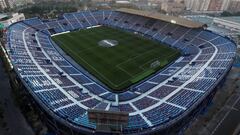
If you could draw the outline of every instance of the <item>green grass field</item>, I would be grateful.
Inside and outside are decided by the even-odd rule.
[[[152,74],[161,69],[168,64],[180,56],[180,52],[179,51],[160,44],[160,43],[146,39],[135,34],[116,29],[111,28],[107,27],[98,27],[95,28],[68,33],[52,37],[53,40],[69,55],[79,64],[83,67],[94,76],[113,90],[121,91],[122,89],[126,88]],[[118,41],[119,45],[110,48],[99,46],[98,42],[105,39],[110,39]],[[157,61],[161,62],[154,67],[151,66],[152,63]]]

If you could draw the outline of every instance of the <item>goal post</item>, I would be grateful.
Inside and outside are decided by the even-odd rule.
[[[157,60],[155,61],[150,64],[150,68],[156,68],[157,67],[161,65],[159,64],[161,64],[159,60]]]

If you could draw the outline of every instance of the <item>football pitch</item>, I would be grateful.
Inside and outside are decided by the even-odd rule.
[[[121,30],[103,26],[94,28],[86,29],[59,35],[52,37],[53,41],[55,41],[65,52],[68,55],[76,61],[80,65],[99,80],[113,90],[120,91],[142,80],[148,76],[156,72],[180,56],[180,52],[177,50],[166,46],[154,41],[147,39],[135,34]],[[99,42],[104,40],[104,43],[110,45],[107,47],[99,45]],[[105,39],[118,42],[114,46]]]

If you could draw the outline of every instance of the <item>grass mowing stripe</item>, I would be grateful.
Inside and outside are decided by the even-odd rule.
[[[109,87],[113,90],[120,91],[141,80],[157,71],[162,68],[173,60],[179,56],[178,50],[176,50],[160,44],[160,43],[144,38],[132,33],[120,30],[107,27],[98,27],[95,28],[77,31],[55,36],[51,38],[56,42],[60,44],[58,45],[71,57],[79,64],[83,67],[90,73]],[[105,39],[117,40],[119,44],[116,46],[108,48],[103,47],[98,45],[98,42]],[[163,64],[156,68],[150,68],[151,61],[155,61],[157,59]],[[144,68],[142,67],[144,64]]]
[[[88,65],[88,66],[94,70],[101,76],[108,81],[108,82],[113,84],[114,85],[111,81],[106,78],[104,77],[106,76],[104,76],[100,73],[92,66],[87,62],[76,54],[73,50],[70,49],[66,46],[62,47],[66,49],[64,50],[68,50],[69,51],[78,58],[82,60],[84,60],[82,61]]]
[[[148,69],[150,70],[147,70],[143,73],[139,75],[132,79],[131,80],[132,83],[135,83],[141,80],[143,79],[141,78],[144,78],[150,75],[156,71],[152,69]]]

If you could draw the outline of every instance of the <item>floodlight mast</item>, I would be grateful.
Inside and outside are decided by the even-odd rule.
[[[171,23],[176,24],[177,22],[175,20],[171,20]]]

